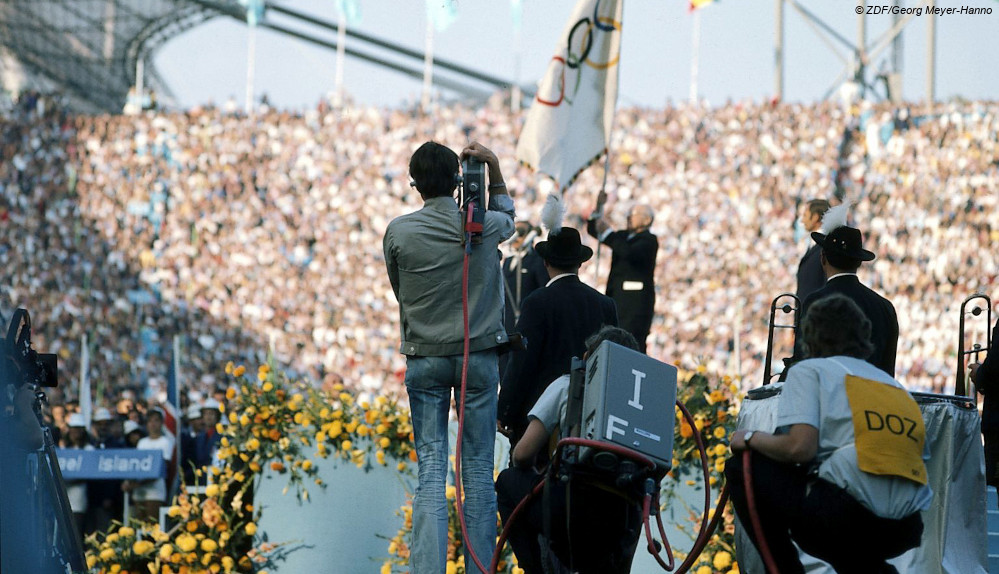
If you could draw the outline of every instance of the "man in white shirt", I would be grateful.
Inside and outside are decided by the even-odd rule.
[[[135,518],[140,520],[155,521],[159,519],[159,510],[167,502],[167,485],[164,477],[140,481],[125,481],[122,487],[124,491],[132,491],[132,499],[136,507]],[[148,435],[140,439],[136,448],[140,450],[158,450],[162,452],[164,463],[169,462],[173,457],[175,446],[175,439],[163,433],[163,412],[157,408],[149,410],[147,417],[147,431]]]

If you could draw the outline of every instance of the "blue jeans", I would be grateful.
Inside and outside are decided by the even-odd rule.
[[[413,574],[436,574],[445,572],[447,547],[448,515],[445,497],[445,480],[449,470],[449,447],[448,418],[453,388],[456,406],[460,400],[462,355],[442,357],[408,357],[405,379],[410,402],[418,463],[419,480],[413,507],[413,540],[410,563]],[[462,440],[463,509],[469,536],[465,546],[465,562],[468,573],[478,571],[469,553],[469,545],[487,569],[495,547],[497,528],[497,506],[493,482],[494,452],[497,413],[498,361],[496,352],[491,350],[471,354],[469,358],[464,425]]]

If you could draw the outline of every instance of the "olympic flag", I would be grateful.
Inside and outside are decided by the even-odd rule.
[[[579,173],[606,151],[610,138],[618,88],[618,65],[620,53],[623,0],[579,0],[562,35],[544,77],[539,83],[537,94],[529,112],[518,142],[516,155],[519,160],[536,170],[552,177],[561,190],[570,185]]]

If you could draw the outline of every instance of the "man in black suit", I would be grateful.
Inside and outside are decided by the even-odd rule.
[[[999,488],[999,350],[993,349],[999,337],[999,321],[997,321],[992,334],[991,343],[993,347],[989,351],[985,359],[981,364],[975,363],[970,365],[970,376],[978,393],[984,394],[981,428],[984,439],[986,467],[986,480],[989,485]]]
[[[535,291],[522,302],[521,314],[516,327],[526,339],[526,350],[516,351],[512,355],[501,385],[498,408],[498,427],[515,445],[527,426],[527,413],[550,383],[569,370],[571,358],[584,356],[586,338],[604,325],[618,326],[618,318],[614,301],[581,282],[577,274],[581,264],[592,257],[592,249],[581,244],[579,232],[575,228],[564,227],[557,231],[550,231],[547,241],[538,242],[535,249],[544,262],[550,278],[546,286]]]
[[[827,280],[821,264],[820,255],[821,249],[817,243],[813,243],[806,252],[800,261],[797,272],[797,284],[796,295],[801,302],[809,295],[823,286]],[[818,231],[821,226],[822,217],[830,207],[830,203],[823,199],[814,199],[807,202],[801,216],[802,222],[805,230],[810,233]]]
[[[652,208],[647,205],[634,205],[629,213],[627,231],[614,231],[603,217],[603,205],[607,195],[602,191],[598,197],[597,207],[587,226],[588,233],[612,249],[612,260],[607,282],[606,294],[614,300],[617,306],[621,327],[631,333],[636,338],[641,352],[646,353],[646,341],[653,320],[655,297],[654,272],[658,246],[657,237],[649,231],[654,215]]]
[[[874,349],[868,361],[894,377],[899,327],[895,309],[890,301],[860,283],[856,273],[862,262],[875,260],[875,254],[862,248],[862,235],[858,229],[842,225],[825,234],[816,231],[811,234],[814,241],[821,247],[820,258],[823,270],[828,278],[825,285],[807,297],[802,304],[801,317],[805,316],[811,304],[822,298],[835,293],[843,294],[857,304],[872,323],[871,339]],[[807,357],[807,352],[803,347],[800,337],[796,337],[794,354],[791,363]]]

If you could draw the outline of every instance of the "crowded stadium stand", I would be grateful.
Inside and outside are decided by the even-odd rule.
[[[434,120],[414,110],[350,109],[343,113],[321,105],[303,114],[265,108],[252,118],[209,107],[131,117],[69,114],[56,97],[28,95],[6,113],[3,129],[6,162],[1,166],[3,240],[13,270],[4,289],[5,309],[17,305],[34,308],[40,345],[61,354],[65,399],[75,398],[80,336],[88,332],[95,354],[90,369],[107,394],[98,401],[113,405],[127,387],[154,397],[166,373],[167,343],[176,333],[187,337],[188,384],[202,393],[211,392],[220,367],[233,358],[262,359],[268,354],[317,380],[338,378],[362,390],[400,391],[404,363],[396,351],[398,311],[382,270],[380,238],[388,221],[418,204],[404,171],[408,154],[422,140],[463,141],[462,125],[495,138],[499,154],[510,163],[519,119],[498,97],[487,107],[445,106]],[[808,240],[793,230],[797,202],[841,192],[856,202],[854,217],[869,229],[866,241],[879,256],[864,279],[894,302],[900,319],[898,375],[913,391],[951,391],[960,300],[972,292],[994,290],[996,253],[968,247],[997,241],[994,189],[999,178],[996,105],[988,102],[949,102],[927,109],[892,108],[844,109],[838,104],[760,104],[745,102],[709,109],[685,104],[660,110],[621,109],[619,113],[620,140],[607,187],[622,205],[640,198],[651,203],[658,214],[653,230],[663,239],[657,266],[657,312],[649,342],[650,354],[689,368],[700,364],[756,385],[763,371],[768,306],[775,293],[794,289],[793,269]],[[591,169],[567,192],[571,219],[580,226],[598,191],[600,174]],[[524,215],[539,212],[540,200],[534,177],[526,168],[508,164],[509,181]],[[838,160],[841,134],[850,130],[867,135],[853,138],[844,161]],[[588,265],[583,275],[597,284],[596,265]]]

